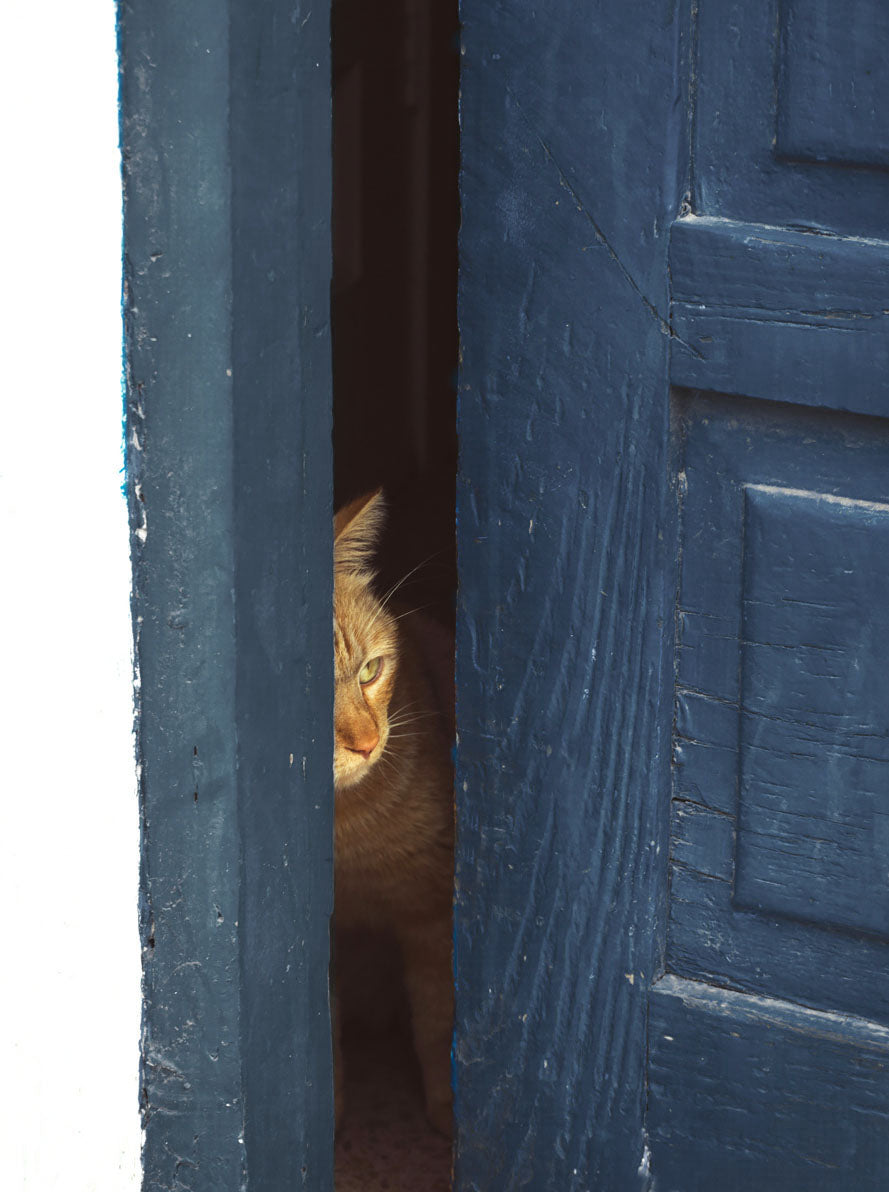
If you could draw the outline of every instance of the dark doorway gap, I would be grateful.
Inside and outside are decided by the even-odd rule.
[[[333,0],[334,187],[333,214],[334,272],[332,306],[334,385],[334,482],[336,506],[379,485],[385,488],[391,512],[381,558],[381,583],[394,583],[415,565],[422,564],[410,581],[409,600],[430,605],[439,617],[452,624],[456,583],[454,505],[457,447],[456,431],[458,166],[458,24],[456,0]]]
[[[332,305],[335,507],[382,485],[390,511],[379,560],[380,585],[387,589],[413,570],[400,595],[453,629],[456,585],[455,537],[457,302],[459,22],[456,0],[332,0],[333,117],[333,272]],[[424,1122],[419,1076],[406,1032],[355,1022],[344,1034],[349,1111],[337,1139],[336,1192],[412,1189],[441,1192],[450,1186],[450,1149]]]

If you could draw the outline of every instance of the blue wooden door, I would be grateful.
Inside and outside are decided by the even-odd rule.
[[[464,0],[461,559],[457,1081],[460,1189],[867,1190],[885,1189],[889,1175],[889,84],[884,66],[889,14],[880,0],[577,4],[553,0],[544,6]]]
[[[815,0],[783,0],[767,5],[701,4],[698,19],[691,164],[692,208],[671,233],[672,322],[671,381],[685,390],[675,398],[680,567],[677,602],[670,886],[665,974],[651,992],[649,1129],[654,1168],[668,1188],[725,1188],[885,1188],[889,1163],[889,367],[889,82],[882,62],[889,40],[889,10],[874,0],[835,6]]]

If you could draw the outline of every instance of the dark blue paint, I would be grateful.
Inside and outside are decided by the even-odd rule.
[[[529,6],[464,0],[461,444],[457,911],[456,1180],[460,1192],[536,1189],[882,1188],[889,1159],[885,904],[866,898],[868,876],[887,861],[882,837],[884,637],[874,632],[861,689],[828,668],[860,659],[884,577],[882,513],[889,463],[883,318],[889,180],[861,136],[880,124],[824,119],[832,143],[814,143],[801,113],[810,67],[830,79],[853,78],[857,60],[822,56],[808,6],[728,3]],[[327,12],[263,6],[131,2],[122,7],[127,208],[128,386],[143,801],[144,1083],[147,1188],[329,1188],[332,1126],[326,972],[330,879],[330,696]],[[852,725],[863,725],[871,743],[835,780],[816,758],[842,752]],[[815,735],[797,750],[781,718],[791,705]],[[858,512],[848,533],[824,496],[846,498]]]
[[[889,771],[885,687],[889,656],[884,621],[884,506],[889,492],[889,426],[886,422],[779,405],[700,396],[682,403],[682,520],[674,744],[676,799],[667,968],[692,977],[889,1023],[889,944],[869,933],[881,923],[886,855],[884,795]],[[832,930],[839,923],[855,928],[851,933]]]
[[[697,50],[693,84],[696,99],[693,127],[692,207],[697,214],[786,227],[809,227],[852,236],[885,237],[889,231],[889,172],[884,168],[862,168],[849,162],[881,161],[886,132],[886,109],[879,106],[886,87],[884,72],[866,74],[885,37],[887,14],[881,0],[857,0],[839,5],[826,0],[701,0],[695,5],[698,15]]]
[[[889,179],[880,165],[882,114],[875,106],[846,117],[820,93],[829,81],[841,106],[866,68],[864,31],[884,21],[877,4],[855,4],[842,38],[825,35],[820,4],[712,0],[678,6],[490,5],[464,0],[460,593],[458,627],[457,1188],[675,1189],[883,1188],[886,1167],[889,1088],[884,900],[866,893],[889,862],[884,836],[886,631],[877,595],[886,585],[881,514],[889,472],[887,290]],[[674,804],[667,823],[666,736],[673,744]],[[818,94],[824,118],[817,144],[805,97]],[[847,534],[834,497],[851,501],[853,528]],[[856,758],[848,746],[855,731],[871,734]],[[797,749],[790,720],[810,734]]]
[[[781,0],[780,13],[777,150],[780,156],[795,160],[889,167],[889,79],[884,64],[884,53],[889,37],[889,12],[884,5],[868,0],[848,0],[840,6],[830,0]]]
[[[650,1020],[650,1136],[658,1188],[664,1192],[748,1192],[759,1188],[791,1189],[795,1192],[844,1192],[852,1188],[883,1189],[889,1156],[889,1030],[835,1015],[812,1013],[784,1002],[761,998],[667,976],[652,990]]]
[[[660,966],[659,918],[666,894],[669,704],[673,531],[668,491],[668,228],[680,202],[685,112],[681,97],[682,19],[673,6],[550,3],[544,11],[525,4],[464,0],[460,413],[458,669],[458,752],[456,1186],[463,1192],[523,1188],[558,1191],[639,1188],[647,1181],[644,1125],[647,988]]]
[[[128,435],[137,659],[140,667],[139,742],[142,814],[144,1188],[268,1192],[332,1187],[332,1093],[327,981],[328,920],[332,903],[329,255],[329,13],[323,2],[300,14],[291,4],[125,2],[120,6],[126,222]]]
[[[889,1155],[889,945],[885,891],[889,848],[885,794],[889,772],[889,639],[885,618],[889,453],[889,260],[885,171],[850,168],[850,162],[879,163],[883,114],[868,110],[864,78],[857,115],[842,109],[870,52],[862,31],[886,19],[875,4],[856,4],[840,37],[824,32],[839,14],[802,1],[778,6],[700,5],[692,146],[692,211],[674,225],[671,240],[672,381],[703,392],[674,397],[680,528],[671,868],[666,974],[651,993],[649,1119],[654,1178],[667,1189],[882,1189]],[[781,7],[781,49],[767,30]],[[804,98],[818,96],[816,124]]]
[[[741,657],[740,795],[735,902],[814,922],[875,932],[889,940],[889,885],[885,866],[889,848],[889,571],[889,506],[819,493],[750,486],[745,491],[743,605]]]
[[[889,273],[889,245],[852,237],[827,236],[706,217],[689,217],[676,222],[671,233],[672,326],[671,379],[675,385],[705,388],[763,398],[889,416],[889,308],[886,301],[886,278]],[[841,386],[830,383],[833,377],[843,377]]]

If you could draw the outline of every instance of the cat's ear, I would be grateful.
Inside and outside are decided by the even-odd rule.
[[[381,488],[349,503],[337,512],[334,519],[334,569],[357,574],[366,574],[369,579],[372,570],[370,566],[385,516],[385,502]]]

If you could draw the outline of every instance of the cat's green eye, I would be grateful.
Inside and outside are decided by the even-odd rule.
[[[359,681],[362,685],[366,685],[374,681],[379,675],[382,665],[382,660],[379,656],[369,660],[365,663],[359,672],[358,677]]]

